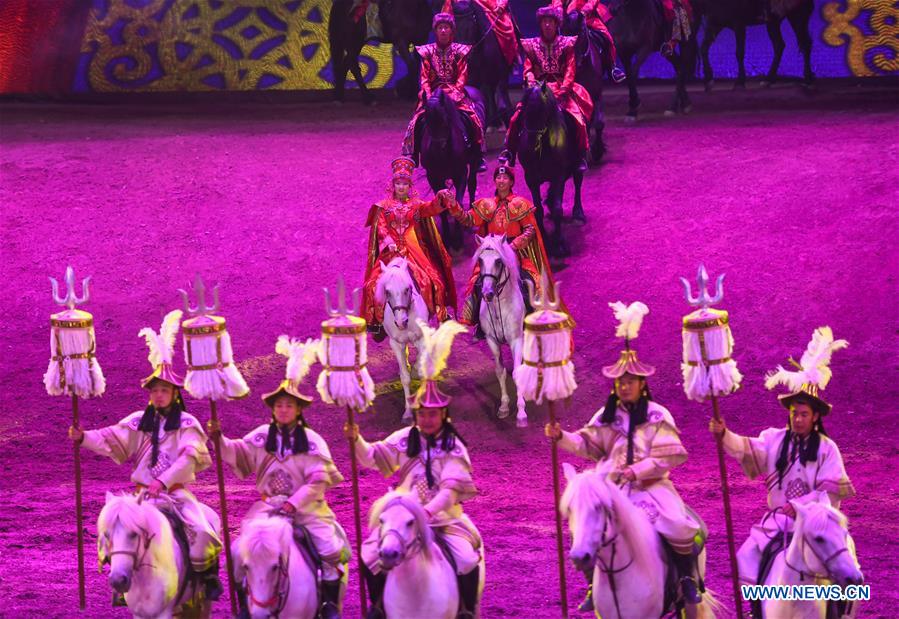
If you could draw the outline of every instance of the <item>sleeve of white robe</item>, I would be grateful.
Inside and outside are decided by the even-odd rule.
[[[728,454],[740,461],[743,471],[751,480],[766,474],[769,466],[767,452],[769,443],[777,439],[777,435],[784,429],[770,428],[765,430],[756,438],[748,437],[726,430],[722,441],[725,449]]]
[[[330,459],[313,455],[306,454],[301,457],[301,467],[304,472],[305,482],[287,501],[298,511],[302,511],[310,504],[324,499],[325,491],[333,485],[342,481],[343,477]]]
[[[220,440],[222,458],[232,469],[239,479],[244,479],[257,471],[257,454],[260,450],[243,439],[229,439],[222,434]]]
[[[827,492],[834,506],[838,508],[842,499],[854,496],[856,492],[846,472],[840,452],[835,443],[822,435],[819,448],[818,467],[815,479],[815,490],[822,490]]]
[[[134,454],[140,445],[141,433],[131,429],[124,420],[116,424],[95,430],[84,431],[84,436],[81,446],[101,455],[107,456],[118,464],[122,464]]]
[[[659,423],[650,447],[649,456],[631,465],[630,469],[634,472],[637,480],[660,478],[672,468],[681,464],[687,459],[687,452],[680,440],[677,431],[667,423]]]
[[[180,430],[179,442],[180,450],[178,456],[171,466],[156,478],[169,489],[178,484],[187,484],[193,481],[197,473],[211,466],[211,458],[206,444],[207,436],[195,426]]]

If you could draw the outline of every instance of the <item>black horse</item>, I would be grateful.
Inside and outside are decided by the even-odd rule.
[[[436,192],[447,187],[447,180],[452,182],[458,203],[462,203],[467,186],[470,200],[474,201],[476,192],[478,166],[480,158],[479,146],[472,141],[465,141],[471,130],[470,122],[443,89],[439,88],[425,102],[423,115],[421,119],[420,156],[431,189]],[[452,250],[461,250],[463,245],[462,227],[444,210],[441,214],[441,231],[445,245]],[[482,123],[484,122],[484,102],[481,93],[472,87],[467,86],[466,90]]]
[[[627,76],[627,83],[629,90],[627,121],[635,121],[640,103],[637,91],[637,81],[640,68],[650,54],[659,51],[666,38],[667,32],[662,6],[659,0],[610,0],[608,6],[613,17],[607,24],[616,43],[620,58]],[[676,72],[676,86],[674,98],[666,114],[690,112],[691,104],[686,88],[686,82],[693,74],[695,68],[697,52],[696,37],[696,21],[694,17],[689,40],[680,42],[680,50],[669,58]]]
[[[577,132],[574,119],[563,112],[551,90],[543,82],[525,90],[521,105],[521,120],[518,134],[510,136],[509,140],[514,146],[525,173],[525,180],[532,194],[537,222],[547,242],[547,251],[554,256],[568,256],[570,252],[562,233],[562,201],[565,183],[569,177],[573,178],[575,193],[573,218],[582,222],[586,221],[581,200],[581,187],[583,180],[583,173],[579,168],[580,159],[577,150]],[[547,235],[544,225],[544,211],[540,192],[542,184],[549,182],[547,201],[553,223],[552,235]]]
[[[512,111],[512,106],[509,95],[509,79],[513,68],[507,63],[491,25],[482,8],[472,0],[454,0],[452,4],[456,24],[455,41],[473,46],[469,59],[469,84],[479,89],[483,94],[486,107],[487,126],[497,127],[508,126]]]
[[[809,31],[809,22],[814,9],[814,0],[696,0],[697,8],[701,9],[705,26],[705,33],[701,47],[701,55],[703,63],[703,80],[707,91],[711,89],[714,78],[713,71],[709,58],[709,49],[722,29],[729,28],[735,32],[738,75],[734,88],[745,88],[746,79],[745,62],[746,27],[765,24],[773,46],[774,56],[764,83],[769,84],[776,80],[785,44],[781,30],[781,24],[786,18],[794,32],[804,61],[803,85],[810,86],[814,79],[811,64],[812,38]]]
[[[413,54],[410,46],[427,43],[431,30],[431,23],[434,13],[428,0],[379,0],[379,13],[384,35],[382,42],[392,44],[395,52],[401,57],[407,68],[407,74],[397,85],[397,93],[404,98],[414,98],[417,91],[419,70],[419,60],[417,54]],[[366,41],[366,18],[354,22],[353,13],[354,0],[334,0],[329,17],[329,40],[334,78],[334,99],[343,101],[347,71],[351,72],[361,92],[364,102],[369,103],[374,99],[365,86],[359,65],[359,55]]]
[[[604,121],[602,98],[603,86],[602,82],[604,70],[602,54],[603,43],[600,39],[602,35],[588,28],[583,13],[579,11],[571,11],[565,17],[561,33],[567,36],[577,36],[574,51],[576,59],[576,81],[586,89],[594,104],[592,117],[589,121],[588,130],[593,129],[591,140],[591,155],[594,163],[600,162],[606,150],[603,139]]]

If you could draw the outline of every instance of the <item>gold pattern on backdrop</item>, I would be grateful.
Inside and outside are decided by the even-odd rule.
[[[847,65],[855,76],[872,76],[899,72],[899,8],[893,0],[844,0],[825,4],[822,8],[822,15],[827,25],[823,32],[822,38],[829,45],[834,47],[847,46]],[[863,27],[861,21],[866,22]]]
[[[88,73],[91,90],[98,92],[149,91],[195,91],[281,89],[297,90],[330,88],[331,83],[322,74],[330,59],[327,31],[331,0],[147,0],[128,3],[124,0],[109,0],[92,9],[82,42],[82,52],[90,57]],[[392,47],[383,45],[363,47],[361,66],[369,87],[384,87],[393,73]]]

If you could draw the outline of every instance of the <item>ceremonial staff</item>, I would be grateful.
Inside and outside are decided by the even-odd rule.
[[[691,292],[691,286],[686,278],[679,278],[684,285],[687,304],[699,308],[683,318],[683,386],[688,399],[701,402],[711,398],[714,419],[721,421],[718,398],[730,394],[739,388],[742,377],[731,356],[734,344],[727,311],[710,308],[723,300],[723,286],[724,274],[717,276],[715,296],[710,297],[707,290],[708,276],[704,266],[700,266],[697,274],[698,294],[694,297]],[[731,508],[722,440],[722,436],[716,435],[716,444],[725,518],[735,606],[738,618],[742,619],[743,613],[738,575]]]
[[[227,331],[225,318],[214,314],[220,309],[218,286],[213,288],[213,306],[206,306],[205,287],[202,278],[197,274],[193,289],[197,297],[197,307],[191,307],[188,292],[179,288],[184,303],[185,313],[190,317],[182,323],[186,367],[185,388],[194,398],[210,400],[211,420],[218,426],[217,401],[225,399],[235,399],[245,397],[249,392],[249,388],[233,361],[233,355],[230,337]],[[232,560],[230,532],[228,520],[221,451],[221,433],[213,433],[213,438],[221,514],[223,538],[232,614],[237,614],[237,601]]]
[[[344,281],[339,277],[337,288],[337,308],[334,307],[328,288],[324,288],[325,308],[330,318],[321,323],[322,337],[319,349],[319,361],[323,367],[317,381],[317,391],[324,402],[346,407],[348,428],[353,428],[355,424],[354,414],[371,406],[375,396],[374,384],[366,367],[367,355],[366,321],[356,314],[359,307],[360,289],[353,289],[351,307],[347,308]],[[361,549],[362,539],[360,502],[358,476],[358,466],[355,445],[357,437],[348,439],[350,452],[357,562],[359,577],[360,607],[364,616],[367,612],[367,600],[364,581],[361,570]]]
[[[524,319],[524,329],[523,362],[513,373],[518,392],[527,400],[541,404],[545,398],[549,404],[549,419],[552,426],[556,424],[555,401],[569,398],[577,386],[574,376],[574,364],[570,361],[571,347],[571,332],[575,324],[570,316],[560,310],[559,283],[550,286],[547,276],[543,274],[541,285],[543,294],[538,295],[532,282],[527,281],[531,304],[535,311]],[[562,616],[568,618],[568,607],[560,500],[561,496],[558,457],[558,443],[554,440],[551,445],[556,536]]]
[[[50,278],[53,301],[67,309],[51,315],[51,358],[43,380],[46,390],[50,396],[70,395],[72,400],[72,427],[80,428],[78,398],[88,398],[103,395],[106,386],[101,367],[95,357],[96,344],[92,315],[75,307],[90,301],[89,287],[90,277],[85,278],[82,283],[82,294],[79,298],[75,292],[75,275],[72,267],[68,266],[65,273],[66,297],[59,297],[59,286],[56,279]],[[81,477],[80,444],[74,443],[74,454],[79,598],[79,609],[84,610],[86,605],[85,594],[85,583],[83,525]]]

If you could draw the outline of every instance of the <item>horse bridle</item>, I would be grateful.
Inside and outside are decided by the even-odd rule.
[[[283,555],[279,555],[278,568],[278,576],[273,589],[274,593],[270,597],[263,600],[257,599],[253,594],[249,579],[245,579],[245,587],[249,600],[255,605],[264,609],[275,607],[270,613],[271,616],[278,617],[286,604],[290,589],[289,566],[289,549],[286,561]],[[282,586],[285,582],[287,586]]]
[[[800,555],[805,562],[805,548],[811,549],[813,555],[819,560],[828,572],[827,574],[820,574],[799,569],[790,564],[787,560],[787,546],[786,541],[787,531],[784,529],[784,561],[788,568],[796,572],[800,575],[800,580],[804,580],[806,574],[810,577],[817,579],[822,579],[831,580],[830,575],[830,563],[843,553],[849,553],[848,545],[838,549],[823,559],[813,545],[809,543],[804,533],[800,537]],[[806,561],[806,568],[808,566]]]
[[[405,561],[408,557],[412,556],[422,549],[423,542],[420,531],[411,542],[407,542],[405,538],[400,534],[398,530],[392,528],[383,532],[379,537],[379,548],[386,537],[391,536],[396,538],[400,545],[400,553],[399,562]],[[394,500],[387,504],[383,511],[395,505],[402,505],[401,502]]]
[[[483,284],[483,280],[489,278],[493,279],[495,283],[495,294],[497,298],[503,291],[510,278],[510,273],[500,256],[499,264],[501,268],[499,274],[487,273],[481,272],[478,279],[482,290]],[[494,333],[498,318],[502,337],[502,343],[509,341],[504,330],[504,326],[502,318],[502,308],[501,304],[497,304],[495,312],[493,303],[483,298],[483,292],[481,292],[482,301],[486,304],[489,316],[494,328]]]
[[[144,560],[149,550],[149,546],[155,536],[148,534],[144,529],[139,529],[139,538],[135,550],[118,550],[112,549],[107,552],[103,564],[110,564],[112,556],[119,555],[126,555],[132,557],[132,571],[138,571],[144,566],[152,567],[152,563],[145,563]],[[144,549],[141,553],[141,545]]]
[[[609,527],[609,523],[613,516],[613,511],[603,504],[602,509],[604,516],[604,522],[600,540],[600,544],[596,554],[596,560],[600,566],[600,571],[604,573],[608,578],[616,610],[617,616],[621,616],[619,597],[617,593],[617,587],[615,583],[615,575],[624,571],[630,567],[634,560],[633,555],[630,559],[624,566],[616,568],[614,564],[617,550],[617,541],[620,534],[616,531],[614,535],[607,539],[606,535]],[[608,564],[602,559],[600,551],[611,545],[611,555]]]

